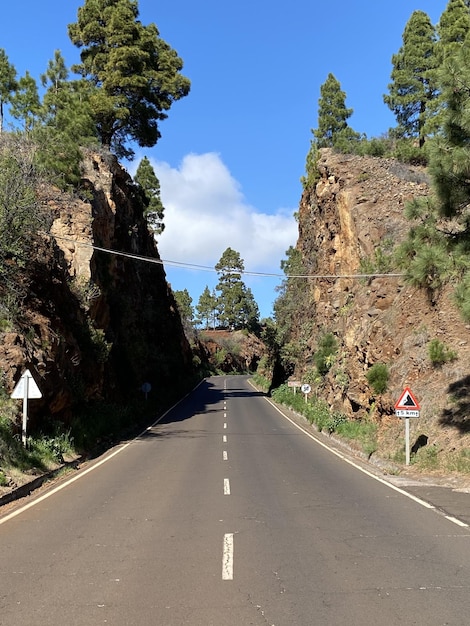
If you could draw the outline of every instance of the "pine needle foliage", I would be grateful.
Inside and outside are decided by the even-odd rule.
[[[353,108],[347,108],[345,103],[346,99],[346,94],[341,88],[340,83],[332,73],[329,73],[327,78],[320,89],[321,96],[318,102],[319,106],[318,113],[318,127],[312,131],[317,143],[318,148],[330,147],[334,147],[336,141],[351,139],[355,134],[348,125],[347,121],[351,116],[353,112]]]
[[[134,179],[139,186],[143,194],[145,207],[144,215],[153,233],[160,234],[164,231],[165,225],[163,221],[164,215],[164,208],[161,200],[160,191],[160,183],[150,162],[147,157],[143,157],[138,166]]]
[[[71,68],[94,86],[94,90],[90,98],[90,106],[101,143],[108,148],[112,148],[118,156],[133,157],[133,151],[127,144],[128,139],[142,147],[155,145],[160,137],[159,123],[165,119],[172,104],[189,93],[190,81],[180,73],[183,66],[181,58],[160,36],[155,24],[143,25],[140,20],[137,0],[85,0],[84,5],[78,9],[77,21],[68,26],[70,39],[80,50],[81,62]]]
[[[427,14],[422,11],[414,11],[405,28],[403,35],[403,43],[398,53],[392,56],[392,63],[393,67],[391,75],[392,81],[389,85],[389,93],[384,96],[384,101],[395,115],[398,125],[395,131],[401,138],[416,138],[421,148],[424,144],[426,136],[425,128],[429,115],[429,110],[432,100],[436,98],[437,90],[434,79],[434,72],[437,62],[435,51],[436,32]]]

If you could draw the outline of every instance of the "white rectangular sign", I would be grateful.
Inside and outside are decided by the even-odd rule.
[[[397,409],[395,412],[397,417],[404,417],[408,418],[412,417],[415,418],[419,418],[420,414],[421,413],[417,410],[403,409]]]

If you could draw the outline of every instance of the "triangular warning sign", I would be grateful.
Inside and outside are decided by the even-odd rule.
[[[406,387],[403,391],[401,395],[394,408],[397,410],[420,410],[420,407],[417,401],[410,388]]]
[[[11,395],[11,399],[24,399],[25,395],[29,399],[41,398],[42,396],[41,392],[38,387],[30,371],[27,369],[22,375],[14,389]]]

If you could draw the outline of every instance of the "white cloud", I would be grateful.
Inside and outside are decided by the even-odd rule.
[[[165,208],[165,231],[158,239],[159,254],[164,259],[213,267],[228,246],[239,252],[247,271],[268,271],[276,273],[288,247],[294,244],[297,238],[297,225],[293,217],[293,210],[278,209],[272,214],[261,213],[247,203],[242,193],[240,184],[233,178],[217,153],[186,155],[177,169],[164,162],[152,160],[152,165],[160,182],[162,202]]]

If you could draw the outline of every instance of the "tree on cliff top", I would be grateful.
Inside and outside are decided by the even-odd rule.
[[[183,64],[176,52],[161,38],[155,24],[144,26],[138,19],[139,14],[137,0],[85,0],[84,5],[79,9],[77,22],[68,25],[70,39],[80,50],[81,63],[71,68],[93,84],[94,89],[90,97],[90,103],[100,139],[104,146],[114,149],[119,156],[133,156],[133,151],[124,145],[127,139],[149,147],[155,145],[160,137],[159,122],[165,119],[173,102],[189,94],[190,81],[180,74]]]
[[[312,131],[319,148],[326,147],[333,147],[339,143],[343,143],[350,140],[359,139],[359,135],[349,127],[347,121],[353,112],[353,108],[347,108],[345,104],[346,96],[345,92],[341,90],[341,86],[339,82],[331,72],[320,89],[321,96],[318,102],[319,106],[318,115],[318,128]]]
[[[395,115],[398,125],[398,133],[402,138],[418,138],[420,148],[425,144],[425,127],[430,115],[429,111],[431,102],[436,98],[437,92],[434,77],[437,64],[435,52],[435,31],[427,14],[422,11],[414,11],[405,28],[402,36],[403,42],[399,52],[391,57],[393,67],[391,75],[392,81],[389,85],[389,94],[384,95],[384,101]]]
[[[154,234],[161,234],[166,226],[163,224],[164,210],[160,195],[160,183],[150,162],[147,157],[143,157],[139,164],[134,178],[135,182],[139,185],[142,190],[145,197],[146,207],[143,214]]]
[[[219,319],[221,325],[234,329],[246,328],[250,330],[256,330],[259,318],[259,311],[251,290],[246,288],[241,276],[244,271],[244,263],[238,252],[229,247],[224,252],[215,267],[220,278],[215,290],[219,293],[218,299]]]

